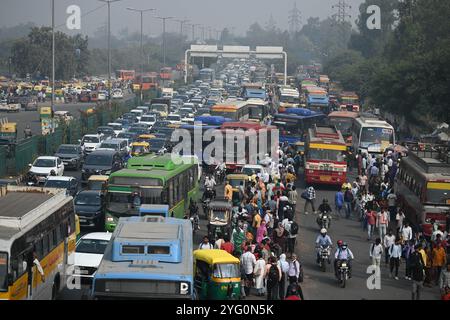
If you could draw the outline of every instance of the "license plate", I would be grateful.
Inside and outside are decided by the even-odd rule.
[[[79,273],[85,275],[89,274],[89,271],[87,270],[80,270]]]
[[[320,176],[320,181],[327,181],[327,182],[331,181],[331,177],[327,176]]]
[[[85,223],[88,221],[85,219],[79,219],[80,223]]]

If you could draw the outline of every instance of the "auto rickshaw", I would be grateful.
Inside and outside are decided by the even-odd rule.
[[[131,155],[134,156],[140,156],[145,155],[150,153],[150,144],[147,142],[135,142],[131,144]]]
[[[225,199],[215,199],[210,202],[208,206],[208,211],[207,215],[208,223],[208,236],[211,241],[219,239],[217,238],[220,233],[223,237],[227,236],[231,237],[231,225],[232,209],[232,205]]]
[[[88,180],[87,189],[90,190],[98,190],[105,194],[106,194],[108,182],[108,176],[104,175],[91,175]]]
[[[14,141],[16,140],[17,136],[17,123],[13,122],[5,122],[7,123],[0,124],[0,137],[7,140]]]
[[[249,177],[245,174],[230,174],[226,176],[226,180],[229,181],[233,191],[232,201],[232,205],[234,206],[238,206],[240,205],[239,194],[239,190],[238,188],[240,185],[242,181],[244,185],[244,190],[245,190],[249,181]]]
[[[52,107],[41,107],[39,112],[40,114],[40,119],[42,122],[42,119],[48,119],[53,117]]]
[[[152,134],[143,134],[139,135],[137,142],[150,142],[150,140],[156,138],[156,136]]]
[[[212,249],[205,250],[195,250],[193,254],[194,258],[194,283],[195,289],[198,299],[203,300],[236,300],[240,299],[241,293],[240,260],[224,250]]]

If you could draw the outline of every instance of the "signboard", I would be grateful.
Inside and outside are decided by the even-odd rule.
[[[41,119],[41,127],[42,135],[47,135],[54,132],[55,127],[55,123],[54,119],[50,118],[45,118]]]
[[[236,53],[249,53],[250,51],[250,47],[248,46],[225,46],[224,44],[223,48],[223,52]]]
[[[256,46],[256,53],[282,53],[283,51],[283,47],[265,46]]]
[[[218,49],[217,45],[191,45],[190,51],[204,52],[214,52],[218,51]]]

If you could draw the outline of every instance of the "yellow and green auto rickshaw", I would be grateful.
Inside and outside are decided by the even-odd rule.
[[[81,238],[80,225],[79,216],[77,215],[75,215],[75,225],[76,241],[77,241]]]
[[[0,123],[0,138],[7,140],[14,142],[17,138],[17,123],[13,122],[7,122],[5,123]]]
[[[239,190],[238,188],[240,185],[242,181],[244,185],[244,190],[246,190],[247,185],[249,181],[249,177],[245,174],[230,174],[226,176],[226,180],[229,181],[233,191],[232,202],[233,206],[238,206],[240,205],[239,196]]]
[[[213,249],[207,249],[205,250],[198,250],[194,251],[194,283],[197,296],[200,300],[240,300],[241,292],[240,260],[223,250]]]
[[[40,120],[42,121],[42,119],[48,119],[53,118],[53,112],[51,107],[41,107],[39,112],[40,116]]]
[[[88,190],[92,190],[101,191],[104,195],[105,193],[106,195],[109,176],[103,175],[93,175],[89,177],[87,186]]]
[[[142,156],[150,153],[150,144],[147,142],[133,142],[131,146],[131,155],[134,156]]]
[[[152,134],[142,134],[138,136],[137,142],[149,142],[150,144],[150,140],[156,138],[156,136]]]

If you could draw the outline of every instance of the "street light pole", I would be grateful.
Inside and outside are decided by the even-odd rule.
[[[53,115],[54,108],[55,88],[55,0],[52,0],[52,84],[51,105],[52,113]]]
[[[146,12],[150,11],[154,11],[157,9],[137,9],[128,7],[127,10],[140,13],[140,25],[141,29],[140,32],[141,32],[140,37],[140,60],[141,64],[140,69],[141,73],[140,80],[140,96],[142,102],[143,96],[142,84],[143,80],[144,67],[143,56],[144,58],[143,41],[143,13]]]
[[[165,26],[166,20],[171,19],[175,18],[174,17],[168,16],[164,17],[156,17],[159,19],[163,21],[163,66],[166,67],[166,42],[165,35],[166,37]]]
[[[108,24],[107,28],[108,36],[108,104],[110,109],[111,107],[111,89],[112,85],[111,74],[111,27],[110,22],[111,10],[110,12],[111,7],[111,3],[122,1],[123,0],[97,0],[101,2],[107,3],[108,7]]]
[[[183,20],[175,20],[175,21],[180,23],[180,36],[183,37],[183,25],[190,21],[191,20],[185,19]]]

